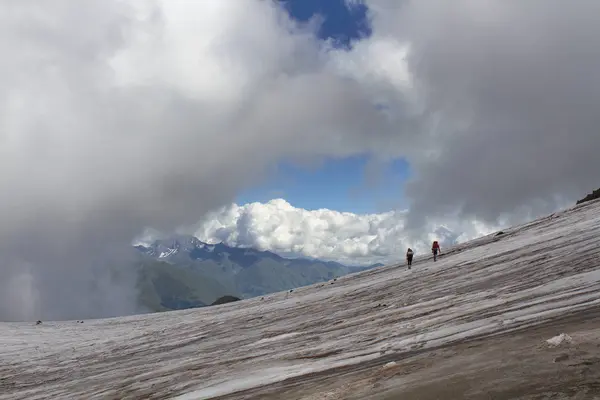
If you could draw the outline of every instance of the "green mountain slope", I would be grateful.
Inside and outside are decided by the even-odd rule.
[[[249,297],[258,296],[278,291],[286,290],[309,284],[309,282],[301,276],[298,272],[272,260],[262,260],[244,269],[236,275],[236,284],[243,297]]]
[[[141,262],[139,283],[140,301],[149,310],[160,311],[210,305],[219,297],[228,295],[243,298],[253,297],[327,281],[340,276],[374,267],[350,267],[334,262],[327,262],[309,259],[287,259],[270,252],[252,249],[231,247],[221,244],[209,245],[192,236],[178,235],[174,237],[154,242],[151,246],[136,246]]]
[[[218,298],[225,295],[237,295],[237,292],[227,288],[218,281],[189,268],[176,266],[163,262],[156,262],[152,261],[141,263],[138,278],[139,301],[142,306],[150,311],[161,311],[199,307],[209,305]]]

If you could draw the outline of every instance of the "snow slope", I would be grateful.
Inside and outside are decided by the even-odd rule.
[[[149,398],[204,399],[268,385],[293,377],[300,381],[317,373],[334,375],[340,366],[367,363],[388,363],[390,354],[400,357],[410,352],[528,328],[564,314],[600,305],[600,202],[590,202],[524,225],[447,249],[437,262],[417,258],[409,272],[404,266],[390,266],[346,276],[331,282],[215,307],[83,322],[0,323],[0,399],[59,399]]]

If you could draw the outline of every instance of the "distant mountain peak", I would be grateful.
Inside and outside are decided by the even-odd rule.
[[[174,235],[167,238],[156,240],[150,244],[133,246],[140,254],[142,259],[140,264],[145,274],[142,281],[144,304],[148,304],[149,309],[156,310],[196,307],[210,304],[207,300],[208,296],[230,294],[238,298],[256,296],[330,280],[351,273],[383,265],[377,264],[368,267],[348,266],[332,261],[300,258],[285,258],[271,252],[245,247],[231,247],[223,243],[208,244],[191,235]]]
[[[145,254],[161,261],[173,262],[179,262],[186,259],[193,260],[212,260],[219,262],[228,259],[244,266],[250,265],[262,258],[268,258],[278,260],[282,260],[283,258],[269,251],[262,251],[252,248],[231,247],[223,243],[208,244],[191,235],[183,235],[179,234],[166,238],[156,240],[149,245],[145,246],[141,245],[135,246],[136,249]]]

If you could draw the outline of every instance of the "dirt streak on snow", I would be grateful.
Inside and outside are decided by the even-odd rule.
[[[272,384],[293,377],[298,378],[344,366],[380,360],[383,365],[390,361],[385,355],[405,353],[523,329],[566,313],[579,311],[600,303],[600,250],[596,244],[600,233],[600,201],[580,206],[522,226],[505,230],[502,236],[491,235],[450,249],[436,261],[416,258],[412,271],[400,266],[390,266],[343,277],[332,283],[317,284],[287,292],[209,308],[90,321],[45,322],[37,326],[31,323],[0,323],[0,399],[85,398],[155,398],[203,399]]]

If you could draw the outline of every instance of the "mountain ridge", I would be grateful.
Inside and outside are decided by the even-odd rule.
[[[229,246],[222,242],[211,244],[204,242],[192,235],[186,235],[178,234],[162,239],[156,239],[148,245],[138,244],[133,246],[139,251],[152,257],[166,261],[172,260],[178,254],[182,252],[187,253],[192,260],[199,260],[216,259],[220,255],[227,254],[231,254],[235,257],[246,256],[251,256],[256,257],[261,256],[283,261],[288,262],[308,263],[315,262],[320,262],[332,266],[343,266],[349,268],[355,268],[360,269],[362,268],[385,265],[379,262],[366,265],[349,266],[336,261],[307,257],[285,257],[268,250],[261,250],[251,247],[243,247]],[[458,236],[456,234],[453,239]]]
[[[285,258],[272,252],[248,248],[231,247],[222,243],[208,244],[191,235],[178,234],[162,239],[158,239],[147,245],[134,245],[140,257],[140,280],[138,284],[141,304],[151,311],[162,311],[209,306],[219,297],[226,296],[249,298],[291,289],[337,278],[348,274],[382,266],[383,264],[377,263],[365,266],[347,266],[338,262],[304,258]]]

